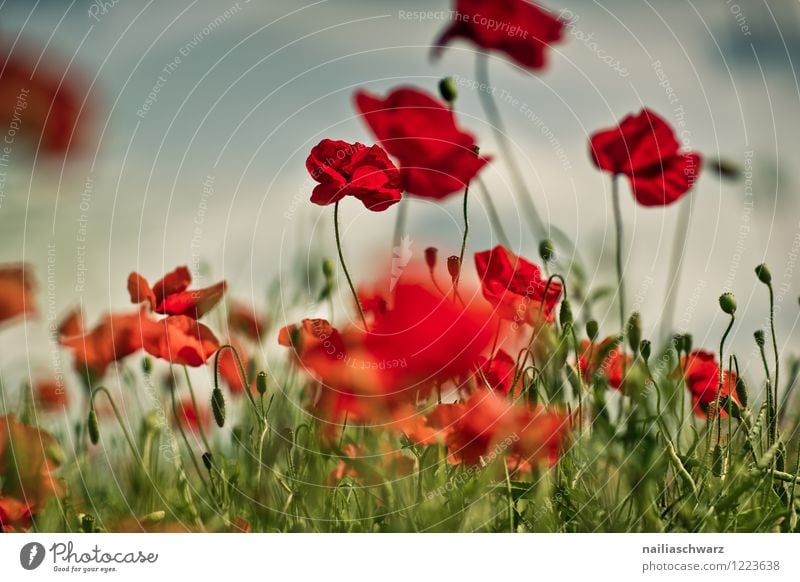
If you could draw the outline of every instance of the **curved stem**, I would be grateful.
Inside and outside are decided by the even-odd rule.
[[[241,359],[235,347],[230,344],[225,344],[220,347],[215,354],[214,369],[214,384],[215,390],[219,388],[219,358],[224,349],[228,349],[232,352],[236,360],[246,394],[258,418],[261,418],[258,407],[251,393],[247,375]]]
[[[622,217],[620,204],[619,185],[618,175],[612,176],[612,194],[616,235],[616,267],[618,283],[618,294],[620,318],[620,326],[624,337],[625,319],[625,292],[623,274],[623,263],[622,256],[623,234]]]
[[[199,421],[201,417],[197,403],[191,380],[190,379],[188,369],[185,364],[183,367],[185,377],[189,390],[192,403],[196,417]],[[199,432],[204,445],[207,452],[211,452],[211,448],[206,436],[205,431],[202,425],[202,422],[198,422]]]
[[[775,410],[776,404],[773,399],[773,391],[771,383],[772,382],[764,348],[763,345],[759,345],[759,350],[766,377],[766,398],[768,421],[768,449],[775,443],[775,434],[774,425],[776,424],[775,417]]]
[[[171,396],[171,406],[174,417],[183,441],[196,472],[197,473],[207,492],[211,493],[211,490],[198,463],[193,450],[183,427],[183,421],[178,414],[175,396],[175,390],[174,388],[170,390]]]
[[[464,230],[460,252],[459,259],[459,271],[458,276],[455,282],[456,288],[459,281],[463,270],[464,258],[468,239],[469,231],[468,204],[468,197],[470,185],[467,183],[464,193],[463,200],[463,210]]]
[[[105,387],[101,386],[92,391],[90,399],[90,407],[94,410],[94,403],[97,393],[102,392],[105,394],[112,407],[115,417],[123,433],[129,447],[141,465],[145,473],[149,477],[147,469],[139,452],[135,445],[131,436],[124,422],[114,399],[109,391]]]
[[[667,294],[664,301],[664,307],[661,324],[661,338],[665,341],[669,339],[674,321],[677,293],[680,283],[681,274],[684,262],[684,256],[687,245],[687,239],[694,202],[694,197],[689,197],[689,199],[683,202],[675,231],[670,267],[668,272],[672,275],[672,279],[668,286]]]
[[[714,404],[713,413],[719,421],[721,416],[720,405],[721,394],[723,387],[724,353],[724,344],[735,322],[735,314],[730,314],[730,321],[720,341],[719,356],[718,386]],[[708,431],[706,437],[707,443],[707,449],[710,449],[711,437],[713,430],[713,424]],[[717,445],[719,443],[721,435],[718,433]]]
[[[770,319],[771,337],[773,346],[775,366],[775,378],[773,388],[774,393],[773,398],[773,404],[774,408],[773,413],[773,443],[777,441],[778,433],[777,419],[778,409],[779,369],[779,356],[776,337],[775,326],[774,292],[771,282],[767,285],[769,290],[770,314]]]
[[[365,315],[361,304],[346,265],[343,254],[339,226],[339,207],[340,201],[336,201],[334,208],[334,224],[336,243],[338,254],[342,268],[359,312],[365,330],[367,330],[367,324]]]

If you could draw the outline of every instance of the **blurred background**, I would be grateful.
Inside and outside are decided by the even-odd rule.
[[[103,1],[8,0],[0,4],[0,45],[3,64],[0,160],[0,262],[29,261],[39,278],[40,318],[0,331],[0,372],[11,379],[57,366],[51,325],[71,306],[82,304],[91,323],[104,311],[130,309],[125,282],[132,269],[153,280],[180,264],[190,265],[199,286],[227,278],[233,297],[264,307],[268,285],[319,267],[315,252],[334,257],[331,208],[312,207],[308,200],[312,186],[303,164],[310,148],[324,137],[372,143],[373,138],[354,112],[351,96],[359,86],[381,93],[400,84],[414,84],[435,92],[438,79],[451,74],[460,82],[459,122],[477,135],[483,153],[497,154],[497,147],[473,89],[475,50],[465,43],[454,43],[436,63],[429,59],[430,43],[449,22],[449,1],[385,0],[239,0]],[[797,349],[800,239],[798,180],[800,89],[795,63],[800,59],[800,3],[794,0],[549,0],[544,4],[571,22],[565,41],[554,47],[549,68],[536,77],[497,55],[490,58],[491,83],[510,98],[497,101],[539,213],[574,239],[594,288],[614,284],[610,182],[588,161],[587,136],[647,104],[677,127],[684,145],[709,157],[723,156],[744,169],[744,179],[730,183],[706,171],[693,192],[687,259],[677,293],[676,328],[694,334],[694,344],[714,349],[727,322],[716,303],[721,291],[734,290],[741,306],[732,344],[742,353],[742,366],[757,365],[751,332],[767,323],[767,291],[753,276],[753,266],[766,260],[773,269],[781,346]],[[659,209],[637,207],[623,187],[628,303],[643,312],[646,337],[656,335],[672,273],[670,257],[680,205]],[[376,260],[390,263],[395,208],[377,216],[350,202],[342,207],[346,253],[357,281],[375,276]],[[461,240],[460,195],[438,204],[412,199],[409,208],[409,250],[417,259],[431,243],[445,256],[456,253]],[[516,251],[537,261],[537,239],[530,234],[509,183],[506,167],[498,157],[483,174]],[[64,117],[76,121],[74,134],[55,127],[44,142],[35,118],[52,112],[48,96],[57,88]],[[479,198],[473,198],[470,250],[482,250],[497,243]],[[22,78],[38,81],[24,116],[14,111]],[[269,315],[279,324],[310,315],[272,304]],[[594,314],[609,334],[618,326],[613,304]],[[423,19],[413,11],[435,11]]]

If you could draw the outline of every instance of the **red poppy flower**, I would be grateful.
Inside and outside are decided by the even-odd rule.
[[[545,67],[548,45],[561,41],[565,23],[530,0],[456,0],[455,5],[456,12],[453,22],[444,32],[436,42],[435,56],[439,55],[447,44],[457,38],[467,39],[483,49],[500,51],[506,54],[515,62],[525,68],[536,70]]]
[[[482,356],[479,361],[479,385],[487,385],[490,389],[506,396],[511,391],[516,369],[516,363],[514,359],[503,350],[499,350],[490,360]],[[515,390],[515,394],[520,383],[518,380]]]
[[[32,516],[33,508],[28,504],[10,497],[4,497],[0,496],[0,533],[12,533],[20,531],[26,531],[32,526]]]
[[[256,312],[253,307],[235,301],[230,304],[228,311],[228,324],[232,332],[245,337],[253,341],[261,341],[267,324],[266,318]]]
[[[143,338],[143,348],[152,355],[175,364],[197,367],[204,364],[220,347],[219,342],[210,329],[191,317],[180,315],[174,315],[149,324],[149,329]]]
[[[475,263],[481,282],[484,297],[498,309],[498,314],[501,318],[510,320],[516,323],[525,323],[536,325],[540,310],[547,321],[552,321],[555,308],[561,295],[561,285],[557,280],[553,280],[548,287],[539,267],[512,253],[503,246],[499,245],[492,249],[475,254]]]
[[[592,159],[597,167],[609,173],[627,175],[635,198],[642,206],[666,206],[681,198],[694,185],[700,170],[701,156],[694,152],[683,152],[672,128],[659,116],[645,107],[638,115],[629,115],[616,127],[598,132],[591,137],[590,148]]]
[[[319,183],[313,190],[311,201],[319,205],[330,205],[349,195],[361,200],[365,207],[374,211],[382,211],[399,202],[402,196],[399,171],[379,145],[368,147],[362,144],[325,139],[312,149],[306,163],[307,169],[313,179]]]
[[[78,335],[60,338],[60,343],[74,353],[76,371],[82,374],[87,374],[94,379],[102,378],[110,364],[134,353],[142,348],[145,337],[152,332],[153,321],[143,311],[127,314],[106,314],[92,330]],[[70,314],[67,325],[62,323],[61,327],[68,331],[82,328],[77,326],[75,315]]]
[[[683,362],[685,370],[684,378],[688,389],[691,394],[696,413],[700,416],[704,416],[708,414],[710,406],[716,402],[717,394],[719,387],[719,376],[720,368],[715,356],[712,352],[701,350],[695,350],[686,357]],[[736,374],[724,370],[722,389],[720,393],[720,403],[726,397],[731,396],[739,402],[735,392]],[[722,409],[720,417],[725,417],[726,413]]]
[[[187,397],[178,403],[177,408],[178,421],[185,428],[198,433],[200,429],[208,429],[211,425],[212,416],[210,411],[207,407],[199,406],[196,410],[191,398]]]
[[[490,159],[476,155],[475,141],[472,135],[458,128],[452,110],[428,94],[413,88],[404,87],[393,90],[383,99],[363,91],[357,92],[355,98],[357,107],[375,135],[387,152],[399,161],[402,187],[406,192],[423,198],[442,199],[455,192],[463,190],[467,184]]]
[[[628,354],[623,355],[617,338],[609,337],[593,345],[587,340],[581,341],[581,350],[580,365],[585,383],[591,382],[593,375],[600,372],[605,378],[609,386],[620,391],[623,384],[623,367],[628,370],[632,367],[632,357]],[[618,344],[612,347],[614,341]]]
[[[220,300],[225,293],[226,285],[225,280],[203,289],[189,291],[188,288],[191,283],[191,275],[187,267],[179,267],[154,284],[151,288],[147,280],[136,272],[130,274],[128,280],[128,289],[131,301],[136,305],[147,301],[154,312],[169,315],[183,315],[198,319],[213,308]]]
[[[57,333],[59,338],[66,338],[83,334],[84,333],[83,320],[83,314],[80,307],[74,307],[63,317],[57,328]]]
[[[35,280],[28,266],[23,264],[0,265],[0,324],[24,314],[36,314],[36,308],[34,297],[36,286]]]
[[[68,396],[65,387],[54,380],[49,379],[36,382],[33,388],[35,404],[38,411],[45,412],[63,411],[68,406],[69,402]]]

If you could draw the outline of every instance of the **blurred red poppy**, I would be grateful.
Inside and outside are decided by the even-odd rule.
[[[69,405],[69,400],[65,386],[52,379],[38,380],[33,387],[33,395],[37,410],[44,412],[51,412],[62,411]]]
[[[228,308],[228,322],[231,332],[242,336],[253,341],[262,341],[267,323],[266,318],[257,312],[254,307],[246,305],[237,301],[232,301]]]
[[[7,264],[0,266],[0,324],[12,320],[21,315],[35,315],[37,311],[34,296],[36,289],[36,282],[27,264]]]
[[[33,508],[28,504],[10,497],[4,497],[0,496],[0,533],[11,533],[28,530],[32,524]]]
[[[516,63],[523,67],[534,70],[541,69],[546,65],[548,46],[562,40],[565,23],[531,0],[456,0],[453,22],[437,40],[434,55],[438,56],[451,41],[458,38],[469,40],[482,49],[499,51],[505,53]]]
[[[157,313],[171,315],[183,315],[198,319],[213,308],[225,294],[226,284],[224,280],[209,287],[196,290],[187,290],[192,280],[188,267],[178,267],[173,272],[169,273],[151,287],[146,279],[134,271],[130,274],[128,280],[128,289],[131,301],[135,304],[148,302],[152,310]]]
[[[181,315],[173,315],[156,322],[149,322],[147,332],[143,337],[143,347],[149,354],[175,364],[197,367],[204,364],[220,347],[219,342],[210,329],[192,317]]]
[[[239,365],[233,351],[229,349],[225,349],[220,353],[218,361],[220,375],[232,394],[243,394],[246,387],[246,382],[242,375]],[[232,338],[228,343],[233,346],[238,354],[245,372],[248,373],[249,359],[247,352],[241,344]]]
[[[212,416],[210,410],[206,407],[199,405],[196,410],[191,397],[186,397],[177,404],[177,412],[178,420],[184,428],[198,433],[201,428],[205,430],[211,426]]]
[[[458,128],[452,110],[428,94],[414,88],[403,87],[392,90],[384,99],[363,91],[357,92],[355,96],[356,105],[364,119],[387,152],[399,161],[402,187],[407,193],[424,198],[442,199],[455,192],[463,190],[467,184],[490,159],[476,154],[476,147],[474,137]]]
[[[540,310],[546,321],[552,321],[555,308],[561,295],[562,287],[558,280],[552,280],[548,288],[547,280],[543,278],[539,267],[514,254],[500,244],[493,249],[475,254],[475,263],[481,282],[484,297],[497,308],[499,317],[519,323],[537,324]]]
[[[623,381],[623,367],[630,369],[632,365],[632,357],[628,354],[623,355],[620,347],[618,338],[609,337],[593,345],[587,340],[582,340],[580,346],[581,353],[580,362],[581,371],[585,382],[591,382],[594,374],[599,373],[604,376],[609,386],[618,390],[622,389]]]
[[[639,114],[626,116],[619,126],[595,133],[590,139],[590,152],[595,165],[600,169],[616,175],[625,175],[629,180],[634,197],[638,203],[644,206],[666,206],[678,200],[694,185],[700,171],[701,157],[697,152],[683,152],[672,128],[657,113],[645,108]]]
[[[379,145],[368,147],[358,142],[354,143],[325,139],[312,149],[306,163],[306,167],[312,178],[319,183],[313,190],[311,201],[319,205],[330,205],[349,195],[359,199],[368,210],[382,211],[399,202],[402,196],[399,171]]]
[[[716,401],[719,384],[719,376],[720,368],[714,353],[702,350],[695,350],[683,359],[684,377],[687,388],[691,394],[693,405],[698,416],[706,416],[709,412],[711,407]],[[737,378],[735,373],[723,371],[722,384],[720,395],[720,403],[729,395],[738,402],[738,398],[735,391],[735,386]],[[725,417],[727,413],[722,409],[720,417]]]
[[[489,359],[485,357],[481,357],[479,361],[479,373],[480,381],[479,385],[483,385],[501,394],[506,395],[511,391],[516,371],[516,363],[514,359],[503,350],[500,350]],[[516,395],[520,383],[518,379],[514,392]]]

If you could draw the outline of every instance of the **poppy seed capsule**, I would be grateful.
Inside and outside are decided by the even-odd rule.
[[[219,388],[215,388],[212,393],[212,398],[211,402],[213,415],[216,423],[221,429],[224,425],[225,421],[225,401],[222,392]]]
[[[595,341],[599,334],[599,326],[596,320],[590,319],[592,320],[587,321],[586,326],[586,332],[588,337],[591,341]]]
[[[772,281],[771,273],[767,265],[762,263],[755,268],[755,272],[759,280],[766,285],[771,285]]]
[[[758,330],[754,332],[754,337],[757,344],[760,348],[763,348],[765,344],[765,336],[763,330]]]
[[[443,100],[451,104],[455,102],[458,96],[457,86],[455,80],[451,77],[444,77],[439,82],[438,86],[440,95]]]
[[[263,396],[267,391],[267,377],[266,372],[262,371],[257,374],[256,380],[256,387],[259,395]]]
[[[731,292],[726,292],[719,297],[719,304],[723,312],[729,315],[734,315],[737,307],[735,296]]]
[[[645,362],[649,360],[651,353],[651,342],[648,340],[642,340],[640,346],[640,352]]]
[[[453,255],[448,257],[447,261],[447,265],[448,271],[453,281],[457,280],[460,274],[460,260],[458,256]]]
[[[639,312],[635,311],[631,315],[628,321],[627,331],[628,341],[631,348],[634,352],[638,352],[640,347],[642,334],[641,325],[641,317]]]
[[[429,247],[425,249],[424,253],[426,265],[428,266],[429,270],[434,271],[437,261],[437,257],[438,249],[434,247]]]
[[[100,439],[99,424],[97,416],[95,411],[93,407],[89,411],[87,422],[88,431],[91,443],[97,445]]]
[[[539,253],[542,260],[546,262],[550,262],[554,258],[555,254],[555,250],[554,243],[549,239],[545,239],[540,242],[539,249]]]

